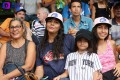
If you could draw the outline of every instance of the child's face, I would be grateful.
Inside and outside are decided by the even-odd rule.
[[[83,52],[81,51],[86,51],[89,45],[88,42],[89,41],[84,38],[82,38],[78,40],[77,43],[78,51]]]
[[[98,25],[97,28],[97,33],[99,38],[104,40],[108,35],[108,26],[105,24],[100,24],[102,25]]]

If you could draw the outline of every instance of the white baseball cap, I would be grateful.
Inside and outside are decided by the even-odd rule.
[[[61,14],[57,12],[54,12],[50,13],[46,19],[47,22],[48,19],[55,18],[62,22],[63,24],[63,18]]]
[[[110,26],[111,28],[111,25],[108,19],[104,17],[97,17],[99,18],[95,18],[93,25],[93,27],[95,27],[100,24],[107,24],[109,28]]]

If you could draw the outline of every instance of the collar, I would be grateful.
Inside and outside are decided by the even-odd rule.
[[[84,23],[85,21],[85,20],[84,16],[80,16],[80,23]],[[74,21],[72,17],[70,17],[70,20],[71,24],[74,24]]]

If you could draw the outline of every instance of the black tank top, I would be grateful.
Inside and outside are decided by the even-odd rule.
[[[94,6],[96,10],[95,17],[96,18],[101,17],[105,17],[109,19],[111,18],[111,12],[110,11],[111,7],[107,6],[106,8],[100,8],[98,7],[98,3],[94,3]]]

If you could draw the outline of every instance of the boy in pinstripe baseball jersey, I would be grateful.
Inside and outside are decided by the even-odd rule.
[[[62,74],[54,78],[54,80],[60,80],[61,78],[68,77],[69,75],[70,80],[101,80],[101,78],[99,74],[99,72],[102,68],[101,64],[97,55],[97,54],[91,52],[93,51],[92,48],[91,39],[92,41],[92,36],[90,31],[83,29],[81,29],[81,30],[77,32],[75,40],[75,51],[77,52],[70,53],[67,57],[65,68],[65,72]]]

